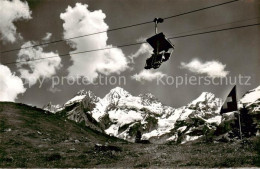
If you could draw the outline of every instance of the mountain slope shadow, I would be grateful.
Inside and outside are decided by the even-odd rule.
[[[108,151],[104,152],[96,152],[95,147],[96,144],[109,144],[116,147],[118,143],[123,144],[127,143],[126,141],[106,135],[91,129],[82,124],[78,124],[63,117],[49,113],[41,109],[22,104],[6,102],[0,102],[0,167],[64,167],[93,166],[101,162],[97,158],[103,158],[103,163],[111,163],[118,159],[116,154],[112,154]]]

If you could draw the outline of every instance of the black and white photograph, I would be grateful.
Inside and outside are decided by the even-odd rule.
[[[256,168],[260,167],[260,0],[0,0],[0,168]]]

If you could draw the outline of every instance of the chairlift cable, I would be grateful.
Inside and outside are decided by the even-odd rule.
[[[66,38],[58,40],[50,41],[51,42],[42,43],[25,47],[18,48],[2,51],[0,52],[1,54],[15,51],[23,49],[29,48],[46,45],[49,44],[56,43],[69,40],[85,37],[94,35],[103,33],[115,31],[127,28],[134,27],[151,23],[155,22],[153,21],[147,21],[145,22],[139,23],[126,26],[115,28],[109,29],[106,31],[102,31],[88,34],[79,36],[72,37],[70,38]],[[198,9],[182,13],[171,16],[166,17],[162,18],[165,20],[181,16],[196,12],[212,8],[224,5],[235,2],[240,1],[238,0],[231,0],[233,1],[223,2],[225,3],[216,4],[211,6],[205,7]]]
[[[139,43],[134,43],[122,45],[112,47],[97,49],[90,50],[78,52],[63,54],[62,54],[58,56],[53,56],[42,58],[35,59],[27,61],[17,61],[13,62],[5,63],[2,65],[7,65],[20,63],[29,62],[40,60],[53,58],[57,57],[61,57],[70,55],[74,55],[84,53],[94,52],[99,51],[111,49],[116,48],[120,48],[132,46],[139,45],[147,43],[148,42],[137,42]],[[239,29],[248,27],[259,26],[260,24],[260,23],[256,23],[254,24],[244,25],[240,26],[227,28],[223,29],[220,29],[209,31],[197,33],[184,35],[167,38],[170,39],[175,39],[189,37],[198,35],[207,34],[218,32],[230,30]]]

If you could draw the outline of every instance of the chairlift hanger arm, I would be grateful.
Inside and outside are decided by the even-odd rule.
[[[158,27],[157,29],[158,26],[158,23],[163,23],[164,19],[160,18],[156,18],[152,21],[155,23],[155,33],[156,35],[158,31]]]

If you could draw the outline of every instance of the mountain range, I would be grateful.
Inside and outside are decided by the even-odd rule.
[[[144,94],[137,96],[132,95],[121,87],[116,87],[102,98],[96,96],[93,92],[83,90],[79,91],[76,95],[61,106],[59,105],[53,105],[50,103],[43,107],[44,110],[64,116],[69,119],[103,133],[123,139],[134,143],[139,136],[139,141],[144,141],[154,143],[184,143],[206,137],[213,134],[221,128],[220,126],[232,125],[236,119],[236,112],[230,112],[221,116],[219,112],[223,102],[212,93],[207,92],[203,92],[199,97],[188,104],[179,108],[175,108],[162,104],[155,96],[150,93]],[[253,118],[254,123],[257,124],[258,129],[260,125],[259,119],[260,105],[260,86],[249,91],[242,97],[238,103],[239,107],[244,107],[248,109]],[[228,131],[220,132],[219,136],[227,135]]]

